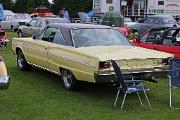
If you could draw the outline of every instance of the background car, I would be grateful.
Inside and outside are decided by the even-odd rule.
[[[167,66],[163,62],[164,59],[168,59],[174,56],[169,54],[137,47],[133,46],[125,36],[117,30],[113,28],[108,26],[87,24],[60,23],[55,23],[50,25],[36,38],[14,38],[12,41],[12,47],[14,52],[17,56],[17,66],[19,70],[26,70],[31,68],[31,65],[44,69],[62,76],[63,81],[65,89],[70,90],[74,90],[78,85],[78,81],[84,81],[96,83],[103,82],[118,82],[110,62],[111,59],[116,60],[121,66],[123,74],[134,75],[140,76],[140,74],[143,75],[150,74],[154,72],[161,72],[167,70]]]
[[[18,28],[18,32],[17,30],[18,36],[19,37],[30,37],[34,35],[38,35],[48,24],[53,23],[68,23],[69,21],[63,18],[59,18],[47,17],[35,17],[37,18],[33,18],[29,23],[26,23],[26,25],[20,26]]]
[[[32,18],[37,17],[42,17],[47,16],[45,17],[54,16],[52,12],[49,12],[51,11],[47,9],[49,8],[42,6],[41,7],[37,7],[31,15]]]
[[[29,14],[19,13],[13,13],[15,14],[7,15],[5,16],[5,20],[0,22],[0,24],[1,28],[6,29],[17,30],[18,26],[22,25],[26,25],[24,24],[28,22],[32,19],[31,18]]]
[[[154,28],[146,31],[143,35],[136,39],[132,41],[133,44],[137,46],[146,48],[156,50],[165,52],[174,54],[176,56],[174,57],[180,58],[180,26],[178,29],[177,27],[173,28],[161,27],[159,28]]]
[[[130,19],[132,18],[124,17],[124,25],[128,27],[132,27],[130,26],[137,24],[137,22],[134,22]]]
[[[142,19],[138,19],[138,22],[135,24],[131,26],[130,25],[130,29],[135,33],[136,32],[140,35],[144,33],[144,31],[145,31],[152,28],[163,27],[173,27],[178,26],[176,27],[180,26],[178,25],[176,20],[172,17],[174,16],[168,15],[147,15],[146,17]]]

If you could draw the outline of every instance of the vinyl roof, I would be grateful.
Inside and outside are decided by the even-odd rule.
[[[105,28],[110,28],[112,27],[101,25],[87,24],[75,23],[52,23],[54,24],[50,24],[47,26],[62,28],[70,29],[77,28],[102,28],[100,29]]]

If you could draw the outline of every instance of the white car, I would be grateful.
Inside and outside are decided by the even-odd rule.
[[[19,26],[24,25],[31,20],[31,18],[29,14],[19,13],[15,13],[13,14],[9,14],[5,15],[5,20],[0,22],[0,24],[1,28],[6,29],[16,30],[18,27]]]
[[[138,22],[134,22],[130,19],[132,18],[125,17],[124,20],[124,25],[128,27],[129,27],[137,23]]]

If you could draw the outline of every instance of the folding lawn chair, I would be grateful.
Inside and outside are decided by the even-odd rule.
[[[121,72],[120,68],[117,63],[116,61],[112,60],[111,61],[111,62],[115,72],[118,79],[118,81],[119,85],[118,90],[115,101],[114,102],[114,106],[116,106],[120,91],[122,91],[124,95],[123,100],[121,105],[121,109],[122,109],[126,98],[127,94],[133,93],[137,93],[137,95],[139,99],[141,105],[143,105],[141,98],[139,94],[140,91],[143,91],[147,101],[150,108],[151,110],[151,106],[149,100],[147,96],[146,91],[149,90],[148,88],[143,85],[143,80],[125,80]]]
[[[169,76],[169,102],[170,108],[175,109],[180,109],[180,108],[173,107],[172,102],[172,89],[179,88],[180,88],[180,59],[178,58],[173,58],[175,59],[171,59],[169,63],[169,73],[168,78]]]

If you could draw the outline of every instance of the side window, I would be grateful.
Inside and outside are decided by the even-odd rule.
[[[40,19],[38,20],[37,21],[35,24],[36,27],[42,27],[41,23],[42,23]]]
[[[157,24],[158,24],[159,26],[160,22],[158,18],[154,18],[154,22],[152,23]]]
[[[144,36],[140,38],[140,42],[142,42],[142,43],[146,42],[147,38],[148,38],[149,32],[144,35]]]
[[[29,24],[32,26],[35,26],[37,20],[36,19],[32,19],[34,20],[31,20]]]
[[[57,29],[55,28],[48,28],[44,33],[42,39],[43,40],[45,41],[52,42],[56,33]]]
[[[151,24],[151,22],[152,24],[154,19],[152,18],[146,18],[145,23]]]
[[[160,44],[162,39],[163,33],[164,32],[158,31],[153,31],[149,32],[149,34],[145,42],[153,44]]]
[[[57,31],[54,37],[53,43],[59,44],[62,45],[66,45],[64,38],[60,30],[57,30]]]
[[[158,1],[158,5],[164,5],[164,1]]]

